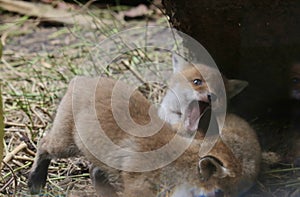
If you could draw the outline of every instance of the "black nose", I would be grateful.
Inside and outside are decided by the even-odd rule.
[[[210,103],[211,102],[212,102],[216,100],[217,98],[217,96],[215,94],[211,93],[210,92],[207,96],[207,97]]]

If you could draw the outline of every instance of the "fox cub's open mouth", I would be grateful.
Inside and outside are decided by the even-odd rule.
[[[187,129],[190,131],[196,131],[198,127],[198,124],[201,118],[210,108],[210,102],[205,102],[197,100],[193,100],[188,106],[188,107],[185,114],[185,122],[184,124],[186,129]]]
[[[200,119],[204,114],[205,113],[210,110],[211,106],[211,102],[208,102],[198,101],[198,103],[200,111]]]
[[[190,113],[195,115],[196,116],[198,117],[196,118],[201,118],[205,113],[211,109],[211,101],[209,100],[207,101],[195,100],[190,103],[188,108]]]

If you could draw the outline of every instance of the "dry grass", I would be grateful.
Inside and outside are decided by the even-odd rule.
[[[94,67],[93,62],[90,57],[92,53],[91,49],[102,40],[119,31],[126,28],[151,24],[168,25],[165,17],[154,13],[151,20],[126,22],[117,20],[115,10],[121,7],[115,7],[111,9],[88,11],[90,15],[104,18],[111,21],[111,24],[105,24],[94,30],[87,30],[75,25],[74,27],[63,27],[41,26],[38,20],[2,12],[0,28],[1,40],[5,44],[2,61],[0,65],[0,77],[3,89],[3,95],[5,115],[5,163],[1,172],[0,190],[2,195],[10,195],[17,194],[21,196],[28,196],[26,184],[28,172],[31,166],[35,154],[37,143],[46,131],[50,128],[56,108],[63,94],[70,79],[77,75],[93,75],[98,74],[117,78],[122,77],[129,83],[145,82],[147,77],[152,76],[161,81],[145,84],[139,88],[152,102],[159,103],[165,89],[164,74],[170,72],[170,53],[163,51],[151,50],[146,52],[142,50],[134,50],[117,59],[107,67]],[[48,196],[62,196],[72,193],[76,196],[94,195],[88,176],[88,163],[80,158],[53,161],[50,167],[47,185],[44,192]],[[286,190],[292,190],[300,186],[300,178],[293,178],[300,170],[291,166],[278,166],[279,170],[272,170],[262,173],[262,180],[254,193],[266,192],[265,194],[271,196],[284,196]],[[153,61],[152,65],[146,64]]]
[[[97,29],[93,30],[84,29],[78,26],[70,27],[51,27],[40,26],[37,20],[5,13],[5,18],[0,27],[2,41],[5,45],[2,61],[0,65],[0,76],[3,87],[3,94],[5,114],[5,164],[1,173],[2,177],[0,185],[2,195],[11,195],[15,193],[23,196],[28,195],[26,186],[27,176],[35,154],[37,143],[46,131],[50,128],[56,108],[70,80],[77,75],[92,75],[99,74],[116,78],[123,76],[128,82],[145,81],[143,70],[146,70],[147,65],[137,68],[137,65],[160,60],[163,53],[154,51],[151,55],[145,54],[142,50],[136,51],[131,51],[119,58],[107,67],[94,67],[89,63],[93,62],[90,57],[94,47],[103,40],[113,34],[130,27],[144,26],[148,23],[134,21],[125,23],[116,19],[113,10],[117,8],[103,10],[89,11],[90,15],[100,16],[111,21],[111,24],[104,24]],[[45,195],[67,195],[72,190],[77,191],[76,195],[93,195],[88,173],[88,163],[80,158],[67,160],[53,161],[49,170],[48,183],[44,191]],[[149,84],[141,89],[158,103],[163,92],[158,84]],[[165,19],[159,19],[149,21],[155,24],[168,25]],[[156,73],[158,67],[152,67],[152,73]],[[83,187],[87,194],[82,194]]]

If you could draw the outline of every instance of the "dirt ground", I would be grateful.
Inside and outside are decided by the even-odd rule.
[[[123,30],[135,27],[144,27],[148,25],[154,25],[169,26],[167,17],[161,13],[159,9],[151,7],[144,16],[137,17],[132,20],[124,20],[122,13],[132,8],[124,6],[114,6],[108,7],[96,8],[90,7],[88,13],[106,20],[103,24],[95,29],[86,28],[79,25],[65,25],[46,21],[42,21],[38,18],[24,16],[0,10],[0,29],[1,41],[4,45],[2,60],[0,64],[0,79],[2,83],[5,115],[5,163],[1,172],[0,191],[2,196],[29,196],[26,185],[28,172],[33,161],[38,141],[51,126],[56,108],[66,89],[68,83],[75,75],[92,75],[99,74],[112,77],[129,76],[125,78],[130,83],[143,80],[150,73],[158,75],[160,81],[141,88],[142,92],[154,103],[159,103],[166,87],[167,74],[171,74],[170,53],[162,50],[146,51],[147,54],[135,51],[124,57],[116,60],[109,66],[97,70],[91,66],[91,51],[102,41],[114,34]],[[48,180],[43,196],[95,196],[88,174],[89,163],[82,158],[73,158],[66,160],[56,160],[52,162],[49,171]],[[261,175],[256,185],[246,196],[300,196],[300,180],[299,176],[300,168],[296,168],[290,163],[277,163],[270,165],[265,165],[262,169]],[[163,64],[165,66],[150,67],[146,65],[138,68],[134,66],[150,60],[151,62]],[[257,122],[253,121],[254,127],[262,128]],[[128,65],[126,58],[135,63]],[[137,39],[133,35],[132,39]]]

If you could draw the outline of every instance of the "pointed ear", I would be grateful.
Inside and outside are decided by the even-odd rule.
[[[189,63],[181,56],[176,53],[172,53],[172,57],[173,71],[174,73],[182,71],[183,69],[189,65]]]
[[[227,81],[227,85],[226,89],[227,87],[226,93],[227,91],[227,97],[230,99],[237,95],[238,94],[248,86],[248,82],[247,81],[232,79],[231,79]]]
[[[223,178],[228,176],[230,177],[234,177],[236,176],[235,173],[223,166],[222,162],[218,159],[216,157],[210,156],[206,156],[202,158],[201,158],[199,162],[199,167],[201,178],[205,179],[203,180],[208,180],[213,176],[219,178]]]
[[[222,178],[226,177],[227,176],[232,177],[236,177],[236,174],[230,170],[224,167],[220,167],[217,171],[216,176]]]

